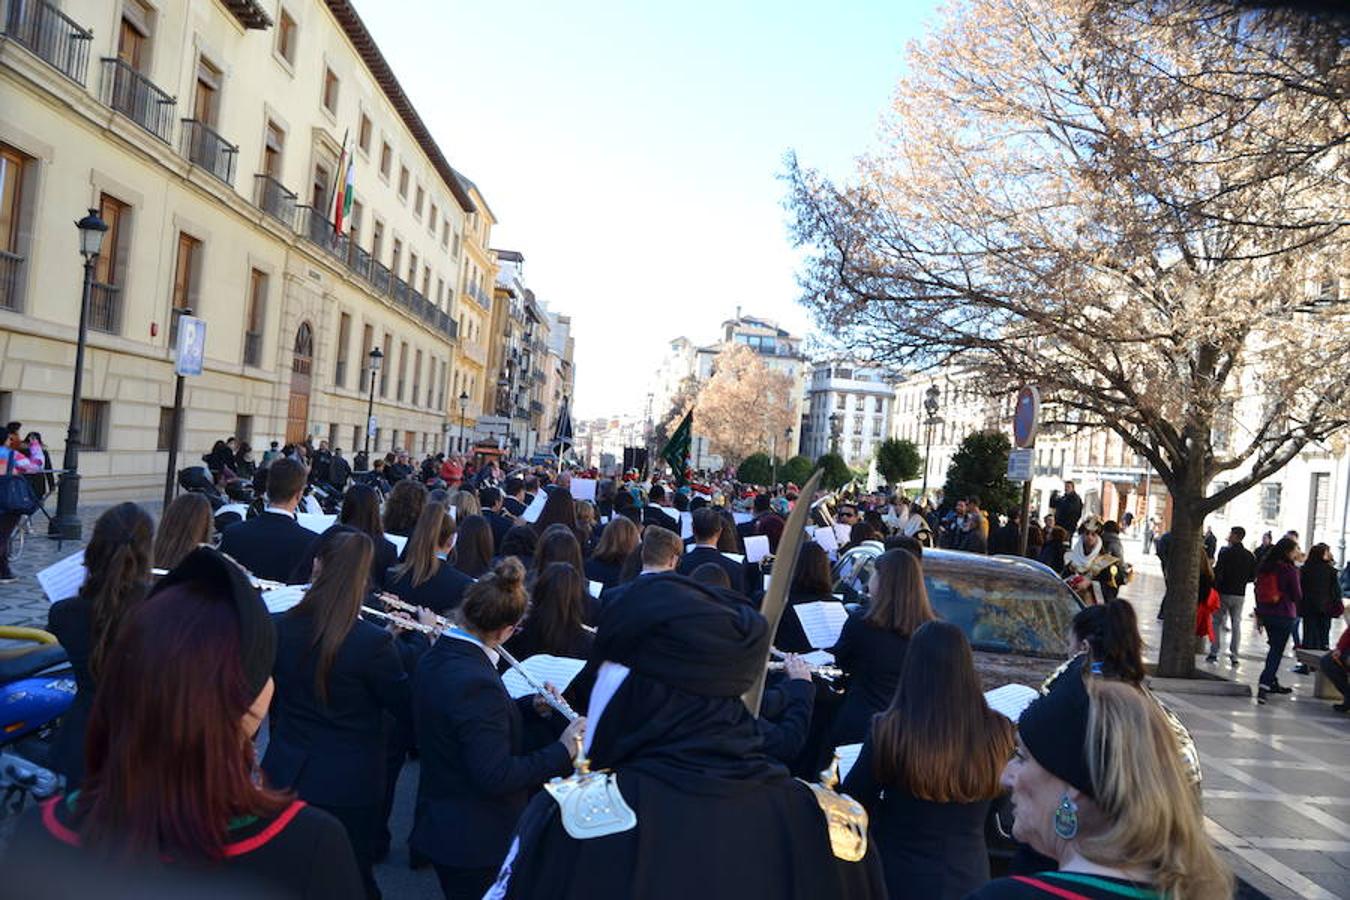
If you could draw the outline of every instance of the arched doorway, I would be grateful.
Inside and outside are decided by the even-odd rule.
[[[303,441],[308,433],[307,425],[311,386],[311,375],[313,359],[313,336],[311,326],[306,322],[300,325],[294,343],[292,369],[288,407],[288,414],[285,441],[291,443]]]

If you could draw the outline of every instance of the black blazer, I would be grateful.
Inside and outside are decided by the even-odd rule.
[[[602,590],[616,586],[619,582],[620,575],[622,568],[622,563],[613,563],[591,557],[584,562],[585,576],[588,580],[601,582]]]
[[[889,706],[898,685],[908,645],[908,638],[867,624],[861,610],[850,614],[837,643],[830,651],[835,657],[836,664],[851,676],[843,703],[834,724],[832,739],[834,746],[862,742],[868,731],[871,717]]]
[[[303,557],[316,534],[300,525],[291,516],[265,511],[253,518],[231,526],[223,532],[219,550],[237,561],[258,578],[288,583],[305,583],[310,579],[307,571],[300,581],[293,580],[297,562]]]
[[[399,554],[395,545],[385,537],[374,544],[371,568],[371,589],[379,590],[383,588],[387,570],[397,563]],[[320,540],[334,530],[340,528],[349,528],[340,523],[336,523],[320,535],[314,537],[305,553],[292,572],[293,583],[308,583],[311,579],[313,562],[318,550]]]
[[[77,595],[54,604],[49,608],[47,630],[55,636],[67,654],[76,682],[76,695],[72,704],[62,718],[53,742],[50,767],[67,778],[69,790],[78,787],[84,771],[84,738],[95,689],[90,663],[93,646],[92,631],[92,603],[86,598]]]
[[[568,749],[555,739],[537,751],[525,753],[521,709],[512,700],[482,647],[454,637],[441,637],[421,659],[414,682],[414,714],[421,765],[411,846],[438,865],[471,868],[496,867],[503,861],[518,816],[526,806],[530,792],[551,777],[571,772]]]
[[[678,519],[671,519],[666,513],[659,511],[657,507],[648,505],[642,509],[642,526],[656,526],[664,528],[677,534],[681,534],[681,523]]]
[[[511,518],[503,514],[486,509],[483,514],[491,529],[494,540],[494,554],[501,545],[506,533],[514,524]]]
[[[310,644],[310,619],[283,613],[274,617],[277,634],[277,655],[274,667],[275,691],[269,719],[269,743],[261,765],[274,786],[294,789],[305,801],[325,806],[358,806],[382,803],[385,788],[384,711],[405,722],[410,716],[410,683],[389,632],[358,619],[338,650],[329,673],[327,705],[320,700],[315,689],[316,656]]]
[[[431,578],[417,586],[413,587],[411,573],[407,573],[400,578],[394,578],[392,569],[386,576],[385,585],[386,589],[404,601],[443,614],[458,608],[463,599],[464,592],[475,580],[457,569],[447,561],[442,560],[442,564]]]
[[[525,510],[527,504],[511,496],[505,496],[503,502],[503,509],[512,516],[519,517]]]
[[[730,587],[737,592],[745,592],[744,564],[730,560],[714,547],[696,546],[689,549],[682,557],[675,571],[682,575],[689,575],[699,566],[708,563],[716,564],[726,572],[730,580]]]

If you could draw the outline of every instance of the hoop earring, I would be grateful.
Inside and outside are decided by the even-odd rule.
[[[1066,792],[1062,796],[1053,816],[1053,828],[1056,835],[1066,841],[1071,840],[1077,835],[1079,826],[1077,813],[1079,806],[1071,800]]]

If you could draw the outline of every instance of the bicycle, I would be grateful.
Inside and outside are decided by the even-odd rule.
[[[22,515],[9,537],[8,559],[12,563],[16,562],[21,558],[26,542],[26,536],[30,528],[30,516]]]

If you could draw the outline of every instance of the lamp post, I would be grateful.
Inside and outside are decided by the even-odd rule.
[[[458,399],[460,411],[459,435],[458,446],[459,452],[463,453],[464,430],[465,420],[470,398],[466,391],[462,391]]]
[[[364,453],[367,463],[367,469],[370,469],[370,445],[373,429],[372,424],[373,418],[373,402],[376,380],[382,364],[383,354],[379,347],[375,347],[368,353],[370,378],[368,401],[368,409],[364,447]]]
[[[925,447],[924,472],[920,498],[925,499],[927,492],[931,451],[932,433],[933,426],[938,421],[937,414],[939,406],[940,389],[935,385],[930,385],[926,392],[923,404],[927,417],[925,423],[926,428]]]
[[[57,514],[49,525],[49,536],[61,540],[81,540],[82,530],[78,514],[79,477],[78,462],[80,439],[80,409],[82,401],[82,377],[87,336],[88,314],[93,274],[107,226],[100,218],[97,210],[90,208],[86,216],[75,223],[78,230],[80,251],[85,261],[70,413],[61,477],[58,489]]]

